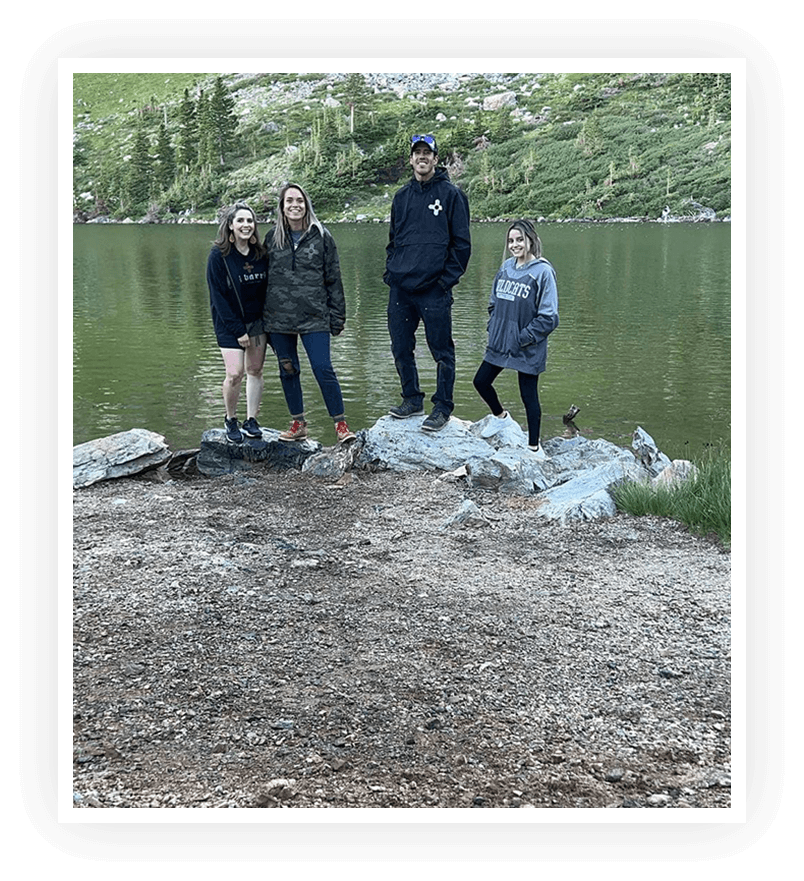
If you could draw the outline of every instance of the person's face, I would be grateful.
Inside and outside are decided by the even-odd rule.
[[[239,209],[232,220],[229,224],[229,228],[233,234],[236,242],[248,244],[250,238],[255,230],[255,221],[251,211],[244,209]]]
[[[304,197],[299,189],[291,187],[286,192],[283,201],[283,213],[291,229],[302,229],[306,213],[306,209]]]
[[[422,181],[428,180],[433,176],[437,162],[437,156],[426,144],[419,144],[413,149],[410,159],[410,164],[417,180]]]
[[[533,257],[530,251],[530,242],[519,229],[513,228],[508,232],[507,244],[510,254],[519,262],[526,262]]]

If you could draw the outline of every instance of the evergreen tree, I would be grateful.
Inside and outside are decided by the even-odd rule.
[[[198,128],[197,147],[197,157],[196,166],[202,175],[209,175],[216,158],[216,146],[213,119],[209,100],[203,90],[199,94],[196,111]]]
[[[355,120],[356,114],[360,111],[369,111],[371,103],[372,94],[369,89],[364,76],[362,73],[351,73],[347,78],[344,85],[344,92],[345,98],[350,110],[349,125],[350,134],[355,132]]]
[[[141,123],[136,129],[128,171],[127,190],[128,201],[127,210],[131,212],[144,213],[147,209],[150,196],[152,165],[148,141],[144,127]]]
[[[215,149],[219,165],[224,166],[226,154],[230,151],[237,124],[234,99],[226,90],[221,77],[216,77],[208,109],[211,142]]]
[[[197,160],[197,151],[198,129],[196,109],[188,89],[185,89],[179,112],[179,130],[176,157],[177,172],[181,175],[189,173],[195,167]]]
[[[157,138],[156,155],[156,179],[161,189],[165,191],[170,187],[174,179],[176,172],[174,153],[167,131],[164,120],[160,120]]]

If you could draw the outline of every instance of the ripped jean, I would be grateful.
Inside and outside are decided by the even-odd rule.
[[[299,335],[309,360],[311,368],[321,390],[329,415],[334,418],[344,416],[344,405],[340,386],[331,362],[330,347],[330,334],[326,332],[314,332],[297,335],[271,332],[270,336],[271,344],[277,356],[282,387],[291,416],[298,417],[304,413],[304,406],[300,375],[300,365],[297,348]]]

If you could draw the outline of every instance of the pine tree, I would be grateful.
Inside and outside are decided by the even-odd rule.
[[[196,166],[202,175],[209,174],[216,157],[216,149],[212,114],[209,100],[203,90],[199,94],[197,103],[196,114],[198,127],[197,146],[197,157]]]
[[[157,181],[161,189],[165,191],[170,187],[175,177],[176,171],[173,146],[172,148],[164,120],[160,120],[157,137],[156,156],[157,163],[155,172]]]
[[[236,132],[237,120],[235,114],[235,102],[224,86],[221,77],[217,77],[215,81],[212,94],[209,101],[209,121],[211,142],[214,147],[220,165],[224,166],[226,154],[230,151],[232,141]]]
[[[364,76],[362,73],[351,73],[347,78],[344,85],[344,94],[350,110],[349,131],[353,134],[355,130],[355,118],[356,112],[370,110],[372,94],[369,89]]]
[[[129,212],[144,213],[147,209],[150,196],[152,164],[147,136],[142,124],[139,124],[135,133],[128,173],[127,187],[128,207]]]
[[[179,133],[177,143],[176,163],[178,174],[183,175],[189,173],[195,166],[197,159],[197,147],[198,131],[196,109],[187,89],[185,89],[179,113]]]

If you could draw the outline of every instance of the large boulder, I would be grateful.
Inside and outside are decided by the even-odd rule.
[[[452,417],[444,429],[436,433],[421,431],[422,417],[400,420],[385,416],[364,433],[356,464],[363,468],[401,471],[426,470],[446,472],[445,476],[472,487],[519,495],[537,495],[544,503],[534,510],[536,516],[554,520],[589,519],[612,515],[617,511],[610,489],[624,479],[648,481],[670,461],[655,448],[650,435],[637,428],[638,454],[602,439],[590,440],[580,436],[567,439],[558,437],[543,443],[547,458],[538,458],[528,447],[527,436],[512,419],[499,424],[490,417],[471,423]]]
[[[165,464],[172,456],[163,436],[142,428],[133,428],[128,431],[121,432],[74,446],[73,451],[73,488],[87,487],[99,481],[138,474]]]
[[[364,434],[362,447],[357,458],[357,465],[376,470],[409,471],[419,470],[452,471],[475,457],[486,458],[490,455],[490,444],[471,431],[471,423],[452,417],[444,428],[437,432],[427,432],[420,429],[425,416],[402,419],[386,416],[381,418]]]
[[[252,469],[256,466],[272,471],[300,470],[307,459],[317,453],[322,448],[318,442],[308,439],[301,441],[287,442],[278,440],[280,432],[274,429],[262,428],[262,439],[245,439],[242,443],[234,444],[227,441],[224,428],[216,428],[205,431],[202,436],[200,448],[196,460],[196,467],[201,474],[208,477],[214,477],[239,471]]]

